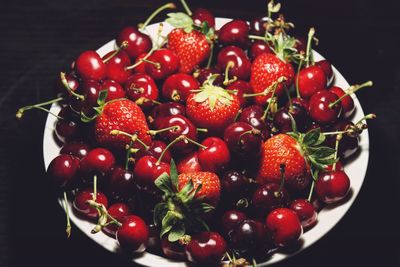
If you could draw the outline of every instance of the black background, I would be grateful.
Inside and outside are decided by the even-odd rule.
[[[44,178],[44,170],[42,156],[42,135],[46,115],[38,112],[30,112],[18,123],[13,116],[18,107],[48,99],[54,96],[53,85],[59,71],[64,69],[82,50],[95,49],[112,39],[123,26],[140,22],[163,1],[112,0],[63,1],[47,0],[15,0],[1,2],[0,13],[0,187],[0,266],[109,266],[133,266],[127,260],[106,251],[87,238],[75,228],[70,239],[66,240],[64,233],[65,218]],[[309,26],[315,26],[321,43],[316,49],[328,58],[352,84],[372,79],[376,85],[358,94],[365,111],[378,113],[378,119],[370,123],[370,159],[367,176],[362,191],[351,209],[341,222],[317,244],[278,266],[400,266],[399,231],[398,213],[399,159],[398,155],[400,83],[400,41],[398,37],[400,32],[399,5],[395,0],[389,1],[355,0],[343,1],[294,0],[285,1],[283,11],[288,19],[295,22],[299,32],[306,32]],[[192,7],[209,7],[217,16],[251,18],[266,11],[266,1],[204,1],[190,1]]]

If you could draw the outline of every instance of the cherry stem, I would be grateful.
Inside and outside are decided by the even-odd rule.
[[[96,201],[97,197],[97,175],[95,174],[93,178],[93,195],[92,200],[95,201]]]
[[[278,191],[274,192],[275,197],[279,197],[281,196],[285,181],[285,164],[281,163],[283,164],[280,164],[281,181],[279,186]]]
[[[121,44],[121,46],[117,47],[113,53],[105,59],[104,58],[103,63],[106,63],[114,57],[122,50],[128,47],[128,41],[123,41]]]
[[[338,156],[338,153],[339,143],[343,136],[342,134],[338,134],[336,137],[335,147],[335,151],[334,158],[336,160]],[[332,168],[333,171],[336,171],[336,163],[338,162],[334,162]]]
[[[131,138],[131,141],[135,142],[137,141],[139,143],[147,150],[149,149],[149,146],[140,139],[138,138],[137,134],[133,134],[133,135],[123,131],[117,130],[113,130],[109,132],[111,133],[109,134],[114,135],[123,135]]]
[[[18,110],[16,114],[16,118],[19,119],[21,119],[23,115],[26,110],[35,109],[43,110],[44,111],[56,117],[57,118],[62,120],[63,118],[55,114],[49,110],[45,108],[42,107],[48,105],[64,100],[63,96],[58,98],[54,99],[41,103],[33,105],[26,106],[19,109]]]
[[[263,36],[252,35],[248,35],[249,40],[250,39],[259,40],[266,41],[266,38]]]
[[[84,100],[84,96],[79,94],[78,94],[71,89],[66,78],[66,76],[65,72],[60,72],[60,78],[62,83],[69,93],[74,96],[78,99],[82,101]]]
[[[159,165],[161,163],[162,159],[164,156],[166,152],[170,147],[176,143],[185,139],[185,137],[186,136],[182,135],[180,136],[179,136],[169,143],[164,149],[160,155],[156,163],[156,165]]]
[[[309,193],[307,200],[310,202],[311,202],[312,195],[314,190],[315,182],[315,181],[313,178],[312,181]]]
[[[232,61],[229,61],[225,69],[225,78],[223,84],[226,86],[232,83],[237,80],[237,78],[235,75],[230,81],[229,76],[229,69],[233,68],[235,65],[236,64]]]
[[[145,59],[144,58],[140,60],[143,62],[144,62],[154,65],[156,68],[157,69],[159,70],[161,68],[161,64],[159,62],[155,62],[147,59]]]
[[[262,96],[266,96],[272,91],[274,91],[279,84],[280,83],[288,79],[285,78],[287,77],[282,76],[279,78],[272,84],[268,87],[262,92],[256,93],[247,94],[243,94],[244,99],[245,98],[250,97]]]
[[[322,134],[326,136],[332,135],[336,135],[343,134],[347,133],[347,131],[335,131],[333,132],[323,132]]]
[[[71,228],[69,212],[68,202],[67,195],[67,194],[64,190],[64,200],[66,215],[66,230],[67,238],[69,238],[71,234]]]
[[[345,97],[354,93],[361,89],[366,87],[370,87],[373,86],[373,82],[372,81],[368,81],[360,85],[353,85],[349,87],[346,91],[346,94],[345,94],[339,98],[335,101],[329,104],[329,108],[331,108],[338,103]]]
[[[313,27],[309,29],[308,36],[306,52],[306,66],[309,67],[310,63],[310,59],[313,63],[313,59],[311,49],[311,43],[313,39],[313,37],[315,33],[315,29]]]
[[[154,136],[160,133],[165,132],[170,130],[179,131],[180,129],[180,127],[178,125],[175,125],[165,128],[157,130],[149,130],[147,133],[150,135]]]
[[[118,227],[122,226],[122,223],[109,214],[106,208],[103,204],[97,203],[97,202],[93,200],[89,200],[85,202],[92,207],[96,208],[99,211],[100,217],[104,215],[112,221],[112,223],[116,224]],[[101,227],[103,226],[102,224]]]
[[[296,87],[295,85],[296,93],[297,97],[300,98],[301,98],[301,96],[299,90],[299,75],[302,65],[304,61],[304,58],[301,54],[300,60],[297,71],[296,82]]]
[[[212,62],[214,51],[214,42],[211,42],[210,45],[210,53],[206,67],[206,68],[210,68]]]
[[[289,111],[293,111],[293,106],[292,99],[290,95],[289,91],[285,83],[284,85],[283,83],[285,91],[288,98],[289,107]]]
[[[205,149],[209,148],[208,147],[197,142],[185,136],[183,137],[185,137],[184,140],[185,142],[189,142],[201,148]]]
[[[139,106],[144,104],[145,103],[150,101],[151,102],[157,105],[159,105],[162,103],[155,100],[150,99],[145,97],[139,97],[135,102],[138,106],[139,104]]]
[[[145,22],[138,25],[139,29],[143,30],[159,13],[166,9],[175,9],[176,7],[174,3],[168,3],[164,5],[155,10],[147,19]]]
[[[179,90],[174,89],[171,94],[171,99],[174,101],[180,101],[181,99],[181,97],[178,91]]]
[[[190,16],[192,16],[192,13],[190,9],[185,0],[180,0],[181,3],[184,8],[186,13]]]
[[[269,90],[272,86],[273,87],[272,92],[272,96],[271,94],[270,100],[265,111],[264,112],[261,118],[264,120],[266,119],[268,112],[271,106],[272,102],[274,102],[274,98],[276,89],[280,83],[286,80],[286,78],[282,76],[283,77],[278,78],[278,80],[273,83],[269,88],[267,88],[268,92],[266,95],[271,91]],[[264,93],[266,91],[265,89]]]
[[[125,170],[128,170],[129,168],[130,157],[132,152],[131,153],[131,149],[133,145],[133,141],[131,141],[127,149],[126,150],[125,168]]]
[[[358,121],[355,125],[357,125],[361,124],[363,120],[374,119],[376,118],[376,114],[370,113],[372,114],[368,114],[366,115]]]
[[[125,70],[131,70],[135,68],[141,64],[142,64],[143,61],[148,59],[152,53],[157,49],[153,47],[144,57],[134,64],[130,66],[125,67]]]
[[[197,132],[202,132],[207,133],[208,131],[208,129],[206,128],[196,128]]]

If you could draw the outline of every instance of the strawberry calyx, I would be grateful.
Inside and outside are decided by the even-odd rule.
[[[205,21],[199,26],[195,25],[193,20],[188,14],[181,12],[178,12],[174,13],[168,13],[167,16],[170,17],[165,20],[174,27],[177,28],[182,29],[187,33],[189,33],[195,30],[205,35],[206,38],[209,43],[213,43],[216,37],[214,28],[213,27],[209,27],[208,23]]]
[[[173,242],[180,240],[186,236],[188,231],[193,232],[204,230],[209,230],[209,227],[201,217],[202,214],[209,212],[214,209],[214,207],[204,202],[204,197],[194,197],[202,188],[201,183],[195,188],[192,180],[189,180],[187,184],[180,190],[178,190],[178,174],[175,163],[171,159],[170,168],[170,175],[164,173],[156,179],[155,184],[163,193],[162,201],[154,207],[154,215],[153,219],[156,226],[161,226],[160,237],[168,234],[168,241]]]
[[[80,116],[81,114],[81,121],[84,122],[90,122],[92,121],[102,114],[104,107],[106,103],[106,99],[108,95],[108,90],[101,90],[96,101],[96,102],[98,106],[91,109],[93,109],[95,113],[94,115],[90,117],[83,112],[85,111],[81,111]]]

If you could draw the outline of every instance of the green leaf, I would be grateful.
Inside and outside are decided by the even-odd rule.
[[[209,212],[213,210],[216,210],[214,209],[216,208],[211,205],[207,203],[203,202],[204,203],[200,203],[200,208],[203,213],[205,213]]]
[[[324,141],[325,143],[326,137],[325,135],[321,133],[319,136],[318,140],[314,143],[314,147],[315,146],[321,145]]]
[[[328,147],[316,147],[318,148],[309,147],[308,149],[307,147],[307,152],[316,159],[319,160],[319,159],[323,159],[334,156],[336,150],[332,148]]]
[[[99,93],[97,100],[97,104],[100,106],[104,105],[106,101],[106,99],[108,95],[108,90],[101,90]]]
[[[171,186],[171,181],[169,175],[165,172],[164,172],[154,181],[155,185],[162,191],[167,194],[169,194],[173,193]]]
[[[179,195],[186,197],[190,194],[189,193],[193,191],[194,187],[194,185],[192,179],[190,179],[182,189],[179,193]]]
[[[172,183],[173,189],[176,191],[178,191],[178,173],[176,165],[173,159],[171,157],[170,168],[170,179]]]
[[[157,206],[154,207],[153,216],[153,221],[156,226],[159,225],[166,214],[168,209],[167,206],[167,204],[163,202],[161,202],[155,205]]]
[[[176,242],[177,241],[186,233],[186,229],[185,224],[181,222],[178,222],[174,224],[171,229],[168,236],[168,241],[172,242]]]
[[[317,181],[319,173],[319,169],[317,169],[311,168],[311,175],[314,181]]]
[[[326,167],[326,165],[319,163],[314,157],[310,156],[308,158],[313,166],[320,170],[324,170]]]
[[[82,111],[81,110],[80,117],[82,122],[87,123],[92,121],[97,118],[98,115],[97,114],[91,117],[89,117]]]
[[[200,103],[204,102],[205,101],[209,98],[209,96],[206,91],[202,91],[202,92],[197,93],[194,98],[195,102]]]
[[[174,212],[168,211],[162,220],[162,224],[161,228],[160,237],[161,237],[165,234],[171,230],[177,219],[173,213]]]
[[[309,131],[304,135],[303,142],[304,145],[310,146],[316,143],[318,140],[321,133],[321,132],[320,128],[316,128]]]
[[[170,13],[166,15],[170,18],[166,19],[166,21],[174,27],[176,28],[180,28],[184,29],[184,31],[188,33],[192,31],[193,29],[193,22],[192,18],[185,13],[181,12],[176,12],[178,13]]]

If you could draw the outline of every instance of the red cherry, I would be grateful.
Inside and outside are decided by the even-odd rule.
[[[81,168],[82,172],[86,175],[99,174],[103,176],[110,172],[113,167],[114,167],[115,163],[115,158],[113,154],[108,150],[103,148],[96,148],[92,150],[81,160]]]
[[[123,203],[117,203],[119,202],[112,204],[108,209],[108,213],[115,219],[120,223],[124,222],[126,216],[130,215],[131,213],[129,206]],[[118,226],[112,223],[111,223],[101,229],[109,235],[113,237],[115,237]]]
[[[107,187],[108,195],[112,197],[115,200],[127,200],[134,195],[135,189],[136,188],[135,183],[135,179],[132,172],[118,166],[113,169],[108,178],[108,183]]]
[[[196,172],[203,171],[203,170],[199,162],[198,156],[198,152],[196,151],[194,151],[186,155],[177,162],[177,169],[178,173],[191,173]]]
[[[249,190],[250,186],[249,180],[242,174],[236,171],[232,170],[226,173],[222,176],[220,181],[221,185],[222,198],[221,199],[230,206],[230,204],[236,205],[238,201],[242,198],[246,197]]]
[[[153,140],[153,142],[145,149],[140,149],[135,155],[135,159],[138,160],[142,157],[147,155],[152,156],[158,159],[166,148],[167,146],[164,142],[157,140]],[[166,163],[170,163],[171,159],[171,154],[169,150],[166,150],[163,156],[161,161],[162,161]]]
[[[355,107],[354,102],[351,96],[352,95],[346,95],[346,96],[342,98],[340,102],[342,107],[343,113],[344,118],[348,118],[352,116],[353,115],[355,111]],[[342,88],[335,86],[334,86],[329,89],[329,91],[330,91],[337,95],[339,98],[345,95],[346,93]]]
[[[264,36],[266,31],[266,29],[264,25],[268,22],[270,22],[270,19],[267,17],[261,17],[261,16],[253,19],[250,23],[250,33],[253,35]]]
[[[149,229],[144,220],[137,216],[133,215],[128,215],[130,216],[126,216],[124,221],[116,233],[116,238],[122,249],[128,252],[128,253],[132,253],[136,254],[138,253],[142,253],[146,250],[147,244],[149,237]]]
[[[63,147],[61,148],[60,153],[61,154],[66,154],[74,156],[80,159],[81,159],[87,155],[87,154],[90,150],[90,146],[85,143],[81,141],[70,141],[72,142],[65,143]]]
[[[131,75],[132,71],[126,68],[126,67],[131,65],[131,61],[128,54],[125,51],[121,50],[116,54],[115,55],[116,51],[112,51],[106,54],[103,58],[103,60],[108,60],[106,63],[106,78],[113,80],[121,84],[125,83],[128,77]]]
[[[199,70],[197,75],[197,79],[200,84],[202,84],[207,80],[208,80],[210,76],[214,74],[218,74],[218,75],[214,81],[214,83],[213,84],[217,86],[223,86],[224,77],[223,76],[220,72],[220,71],[215,68],[204,68]]]
[[[145,67],[146,73],[152,77],[156,80],[164,79],[165,78],[178,71],[179,67],[179,59],[173,51],[168,49],[163,48],[155,51],[148,58],[149,61],[154,62],[152,63],[146,62]]]
[[[309,104],[308,100],[302,99],[304,98],[297,97],[296,98],[292,98],[292,103],[293,105],[297,105],[303,107],[307,112],[309,109]]]
[[[338,102],[332,106],[333,103],[339,99],[335,93],[326,90],[322,90],[324,91],[319,91],[314,94],[311,98],[309,104],[309,113],[311,118],[316,122],[323,125],[335,123],[339,117],[341,113],[341,106],[340,102]]]
[[[245,122],[249,124],[254,128],[260,130],[263,137],[265,139],[270,137],[271,130],[262,117],[263,117],[264,110],[259,106],[257,105],[252,105],[243,109],[239,117],[238,121]]]
[[[207,9],[201,8],[197,8],[193,11],[192,16],[192,18],[195,25],[200,26],[202,26],[203,22],[207,22],[208,26],[212,28],[215,26],[215,18],[213,14]]]
[[[79,84],[78,80],[74,74],[74,72],[70,72],[65,74],[65,78],[67,82],[69,88],[73,91],[77,91]],[[61,79],[57,79],[56,90],[57,88],[57,93],[66,94],[70,94],[68,90],[67,91],[65,86],[61,81]]]
[[[246,214],[240,211],[236,210],[227,210],[223,215],[221,219],[221,223],[222,227],[223,230],[226,235],[230,232],[235,229],[237,225],[238,225],[247,218]]]
[[[76,59],[75,63],[75,67],[77,74],[81,79],[86,80],[90,80],[90,79],[99,81],[105,78],[106,72],[106,66],[103,62],[100,56],[94,51],[89,50],[80,54],[78,58]]]
[[[88,188],[80,191],[76,194],[73,204],[74,209],[80,214],[88,218],[93,219],[97,218],[98,216],[98,211],[95,207],[91,207],[87,202],[89,200],[93,200],[94,193],[92,188]],[[97,191],[96,198],[96,202],[100,204],[103,204],[107,209],[108,205],[108,200],[106,196],[101,192]]]
[[[136,59],[134,63],[134,65],[136,65],[135,69],[134,67],[134,72],[137,73],[146,73],[145,66],[145,62],[141,61],[147,56],[147,53],[142,53],[144,54],[140,54]]]
[[[279,208],[274,210],[267,216],[266,221],[267,228],[272,232],[272,237],[274,242],[276,246],[282,247],[286,247],[290,246],[295,245],[301,236],[303,231],[300,221],[297,215],[293,210],[286,208]]]
[[[340,141],[338,150],[338,154],[340,158],[344,159],[349,157],[353,155],[358,151],[359,147],[359,137],[357,134],[354,136],[350,136],[347,134],[343,134],[342,138]],[[350,127],[354,127],[354,123],[351,123],[353,122],[347,120],[343,120],[336,123],[336,124],[329,130],[334,132],[339,131],[345,131],[349,129]],[[330,147],[335,148],[336,141],[336,137],[335,135],[327,137],[328,144]]]
[[[258,55],[265,53],[273,53],[269,46],[265,41],[259,40],[255,40],[252,44],[250,50],[250,57],[251,59],[255,59]]]
[[[314,94],[319,91],[326,89],[327,79],[323,70],[319,67],[314,65],[315,66],[310,66],[305,68],[300,71],[295,79],[296,82],[298,82],[298,87],[300,94],[302,98],[308,99]]]
[[[267,228],[261,222],[249,219],[245,219],[234,228],[229,234],[230,241],[232,246],[237,249],[241,251],[247,251],[252,254],[261,250],[265,249],[264,253],[265,254],[271,246],[271,239],[270,234]]]
[[[69,155],[59,155],[52,160],[49,165],[47,171],[48,176],[51,180],[53,184],[60,188],[68,187],[72,185],[77,179],[79,169],[80,165],[79,158]]]
[[[282,207],[286,207],[289,205],[290,199],[289,195],[285,188],[280,188],[279,184],[272,183],[268,183],[259,187],[254,193],[252,197],[252,204],[254,207],[256,212],[259,216],[264,218],[269,212],[277,208]]]
[[[137,28],[133,27],[126,27],[121,30],[121,31],[118,36],[117,41],[118,46],[121,46],[124,41],[127,41],[127,46],[124,50],[132,59],[133,60],[139,55],[145,53],[146,53],[151,50],[152,46],[152,42],[149,36],[139,31]]]
[[[304,199],[295,199],[290,205],[290,209],[294,210],[297,214],[301,223],[301,224],[304,229],[308,229],[312,227],[316,224],[317,220],[317,213],[313,205],[308,200]]]
[[[154,106],[154,101],[158,99],[159,95],[158,89],[156,84],[152,77],[146,74],[141,73],[137,73],[130,76],[125,84],[125,88],[128,98],[134,101],[138,104],[144,109],[148,109]]]
[[[126,95],[125,91],[121,85],[117,82],[113,80],[106,80],[101,84],[102,90],[107,90],[108,94],[107,95],[106,102],[117,99],[124,98],[126,97]]]
[[[316,182],[315,187],[315,191],[320,200],[327,204],[336,203],[346,197],[350,189],[350,180],[346,173],[342,171],[329,171],[320,173]]]
[[[222,139],[215,137],[207,137],[201,144],[207,148],[200,147],[199,149],[198,156],[199,162],[203,170],[216,173],[221,171],[225,169],[229,165],[230,159],[230,153],[228,148],[226,144]]]
[[[245,98],[244,99],[243,94],[249,94],[253,93],[253,89],[248,81],[238,80],[229,85],[226,89],[226,90],[237,91],[235,94],[237,95],[240,102],[241,106],[244,106],[246,104],[250,104],[252,100],[252,98],[250,97]]]
[[[325,60],[320,60],[322,61],[315,62],[315,65],[319,67],[324,71],[325,75],[327,78],[327,84],[330,84],[332,81],[334,77],[332,66],[329,61]]]
[[[186,102],[187,97],[192,93],[191,90],[195,90],[199,89],[200,85],[196,79],[192,76],[187,74],[181,73],[177,73],[179,74],[174,74],[168,77],[165,81],[162,88],[162,93],[164,98],[169,101],[177,101]]]
[[[69,141],[79,139],[82,133],[82,128],[77,117],[74,113],[70,108],[71,107],[63,107],[57,115],[64,119],[56,121],[55,132],[58,140],[64,143]]]
[[[185,260],[185,247],[184,245],[179,243],[179,241],[173,242],[168,241],[168,238],[164,236],[161,240],[161,248],[164,254],[167,258],[178,260]]]
[[[230,45],[234,45],[239,46],[244,48],[248,48],[249,42],[248,36],[250,28],[247,23],[246,21],[240,20],[232,20],[221,27],[221,28],[218,32],[218,38],[219,42],[225,46]]]
[[[155,157],[151,156],[144,156],[137,161],[134,168],[134,175],[136,178],[136,184],[139,189],[144,192],[150,193],[159,192],[155,186],[154,182],[159,176],[165,172],[169,174],[170,172],[170,165],[162,161],[158,163],[158,161]]]
[[[236,122],[226,127],[224,134],[224,139],[229,148],[229,149],[233,156],[239,157],[245,159],[253,159],[259,156],[261,151],[261,147],[263,140],[262,136],[259,130],[254,128],[250,124],[243,122]]]
[[[275,113],[273,123],[279,132],[284,133],[293,131],[292,126],[292,120],[290,114],[296,123],[297,129],[301,132],[305,132],[308,127],[309,123],[309,118],[306,110],[300,105],[292,104],[292,107],[282,107]]]
[[[236,46],[230,45],[222,48],[218,55],[217,59],[217,63],[218,67],[225,70],[227,68],[228,64],[232,64],[229,70],[229,76],[232,77],[236,76],[239,79],[245,80],[249,78],[251,69],[251,63],[244,51],[240,48]]]
[[[153,125],[155,129],[161,129],[162,121],[166,118],[173,115],[179,115],[186,116],[186,107],[183,105],[179,103],[175,102],[167,102],[161,104],[154,107],[149,117],[148,118],[149,122]]]
[[[192,236],[192,239],[186,247],[185,251],[187,258],[190,262],[195,262],[201,264],[215,264],[220,262],[226,252],[227,248],[226,242],[221,235],[215,232],[202,232]]]
[[[342,162],[341,164],[341,161],[337,161],[336,164],[336,170],[340,171],[344,171],[344,167]],[[333,171],[333,163],[332,165],[328,165],[325,169],[327,171]]]

